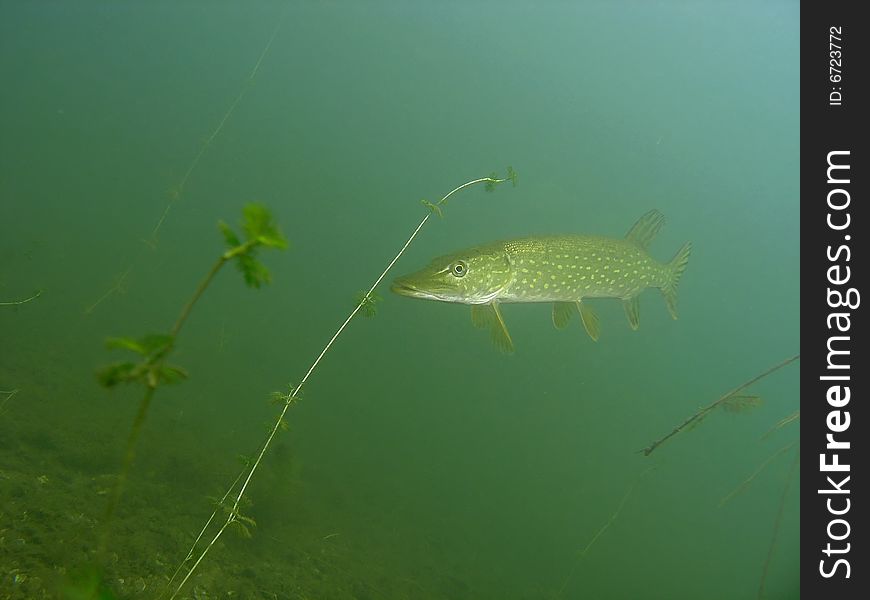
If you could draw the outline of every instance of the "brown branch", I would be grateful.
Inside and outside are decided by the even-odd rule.
[[[749,380],[722,396],[712,403],[702,408],[678,425],[669,433],[653,442],[648,446],[640,451],[647,457],[660,445],[690,425],[699,421],[724,402],[736,395],[743,390],[767,376],[800,358],[800,353],[781,362]]]

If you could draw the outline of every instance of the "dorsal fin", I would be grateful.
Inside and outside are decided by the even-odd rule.
[[[664,224],[664,217],[658,210],[653,209],[643,215],[631,228],[626,235],[626,239],[632,242],[643,249],[647,249],[652,240]]]

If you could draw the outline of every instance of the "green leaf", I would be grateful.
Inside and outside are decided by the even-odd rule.
[[[236,512],[234,516],[237,521],[245,524],[251,527],[256,527],[257,525],[256,521],[253,518],[245,516],[238,512]]]
[[[238,521],[232,521],[231,524],[234,530],[242,537],[246,539],[251,539],[252,535],[250,531],[247,526],[242,523]]]
[[[425,199],[420,202],[428,208],[431,212],[439,217],[443,218],[443,212],[441,207]]]
[[[219,221],[218,226],[223,236],[226,243],[229,248],[234,248],[241,245],[239,238],[229,225],[223,221]]]
[[[287,248],[288,243],[274,221],[269,211],[264,205],[254,203],[243,206],[242,228],[247,239],[243,244],[230,227],[221,221],[219,226],[230,249],[222,255],[225,260],[236,259],[237,268],[241,271],[247,285],[254,288],[259,288],[264,284],[271,283],[271,276],[267,268],[257,260],[257,246],[282,249]]]
[[[120,362],[103,367],[97,371],[97,377],[100,384],[105,387],[110,388],[122,383],[129,383],[138,381],[142,379],[142,371],[140,365],[130,362]]]
[[[261,235],[256,238],[259,244],[268,247],[282,250],[288,248],[289,244],[280,232],[276,235]]]
[[[110,349],[122,349],[132,351],[143,356],[148,356],[154,354],[163,353],[170,348],[174,340],[173,336],[166,334],[150,334],[137,339],[126,337],[112,338],[106,339],[106,346]]]
[[[496,172],[492,172],[489,176],[490,181],[485,182],[485,191],[490,192],[494,191],[499,182],[496,180],[500,179]]]
[[[123,349],[132,351],[144,356],[148,353],[139,340],[123,337],[125,338],[108,338],[105,343],[107,349]]]
[[[180,382],[188,377],[188,373],[183,369],[179,367],[170,365],[160,365],[157,370],[158,381],[161,383],[172,384]]]
[[[382,297],[374,291],[368,294],[364,291],[360,291],[355,296],[355,303],[360,306],[360,312],[366,317],[374,317],[377,313],[377,303],[381,301]]]
[[[507,179],[511,181],[512,187],[516,187],[518,175],[512,166],[507,166]]]
[[[288,384],[286,392],[273,391],[270,395],[270,402],[276,405],[288,403],[299,399],[299,396],[296,392],[296,386],[292,384]]]
[[[174,342],[174,337],[168,334],[149,334],[140,339],[140,342],[146,350],[147,354],[161,354],[169,350]]]
[[[275,405],[285,404],[289,399],[288,395],[278,391],[274,391],[270,393],[269,399],[271,403]]]
[[[248,239],[268,247],[284,249],[288,245],[286,240],[276,225],[268,208],[261,204],[252,203],[246,205],[243,209],[243,229]]]
[[[237,266],[242,273],[246,283],[249,287],[260,288],[263,284],[267,284],[271,282],[271,275],[267,268],[260,262],[256,258],[256,253],[252,250],[237,257]]]
[[[244,538],[248,539],[252,538],[251,532],[247,524],[241,521],[237,518],[231,522],[231,526],[232,525],[236,532]]]

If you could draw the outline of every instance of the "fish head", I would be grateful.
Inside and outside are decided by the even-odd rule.
[[[475,248],[436,258],[426,267],[416,272],[396,278],[391,287],[391,291],[404,296],[455,303],[472,304],[485,304],[497,299],[499,295],[513,280],[513,272],[508,254],[501,248],[495,247]]]

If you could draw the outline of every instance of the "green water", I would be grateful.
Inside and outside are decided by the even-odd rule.
[[[796,364],[752,386],[764,405],[747,414],[715,413],[645,457],[637,452],[704,405],[799,350],[798,2],[386,3],[6,3],[0,7],[0,303],[43,294],[20,307],[0,306],[0,391],[0,422],[0,599],[57,597],[70,571],[94,561],[100,521],[142,390],[100,390],[93,372],[121,355],[102,348],[107,336],[166,331],[223,247],[215,222],[236,222],[244,203],[257,200],[271,207],[293,247],[286,253],[262,254],[275,282],[259,292],[248,290],[232,267],[221,273],[193,312],[172,359],[190,372],[190,381],[156,392],[102,565],[107,584],[121,598],[157,598],[211,511],[210,497],[220,496],[241,468],[236,455],[254,453],[277,414],[267,395],[300,378],[353,306],[354,293],[370,285],[426,212],[419,199],[435,200],[457,185],[511,165],[520,173],[519,187],[473,188],[450,200],[443,220],[431,219],[392,274],[414,271],[435,255],[496,239],[537,234],[582,233],[621,236],[642,213],[657,207],[669,220],[649,252],[664,261],[687,239],[695,246],[680,288],[680,319],[672,322],[657,291],[642,294],[639,332],[631,331],[618,301],[592,301],[601,318],[601,340],[594,344],[576,321],[564,332],[552,328],[549,305],[509,305],[502,309],[518,351],[503,356],[471,325],[467,307],[400,298],[384,287],[377,317],[354,320],[313,375],[247,491],[256,525],[251,540],[227,531],[178,597],[292,599],[755,599],[781,505],[781,519],[765,582],[766,598],[795,598],[799,595],[797,477],[781,503],[795,449],[779,455],[740,493],[720,508],[720,501],[780,449],[800,439],[796,422],[760,440],[777,421],[799,409]]]

